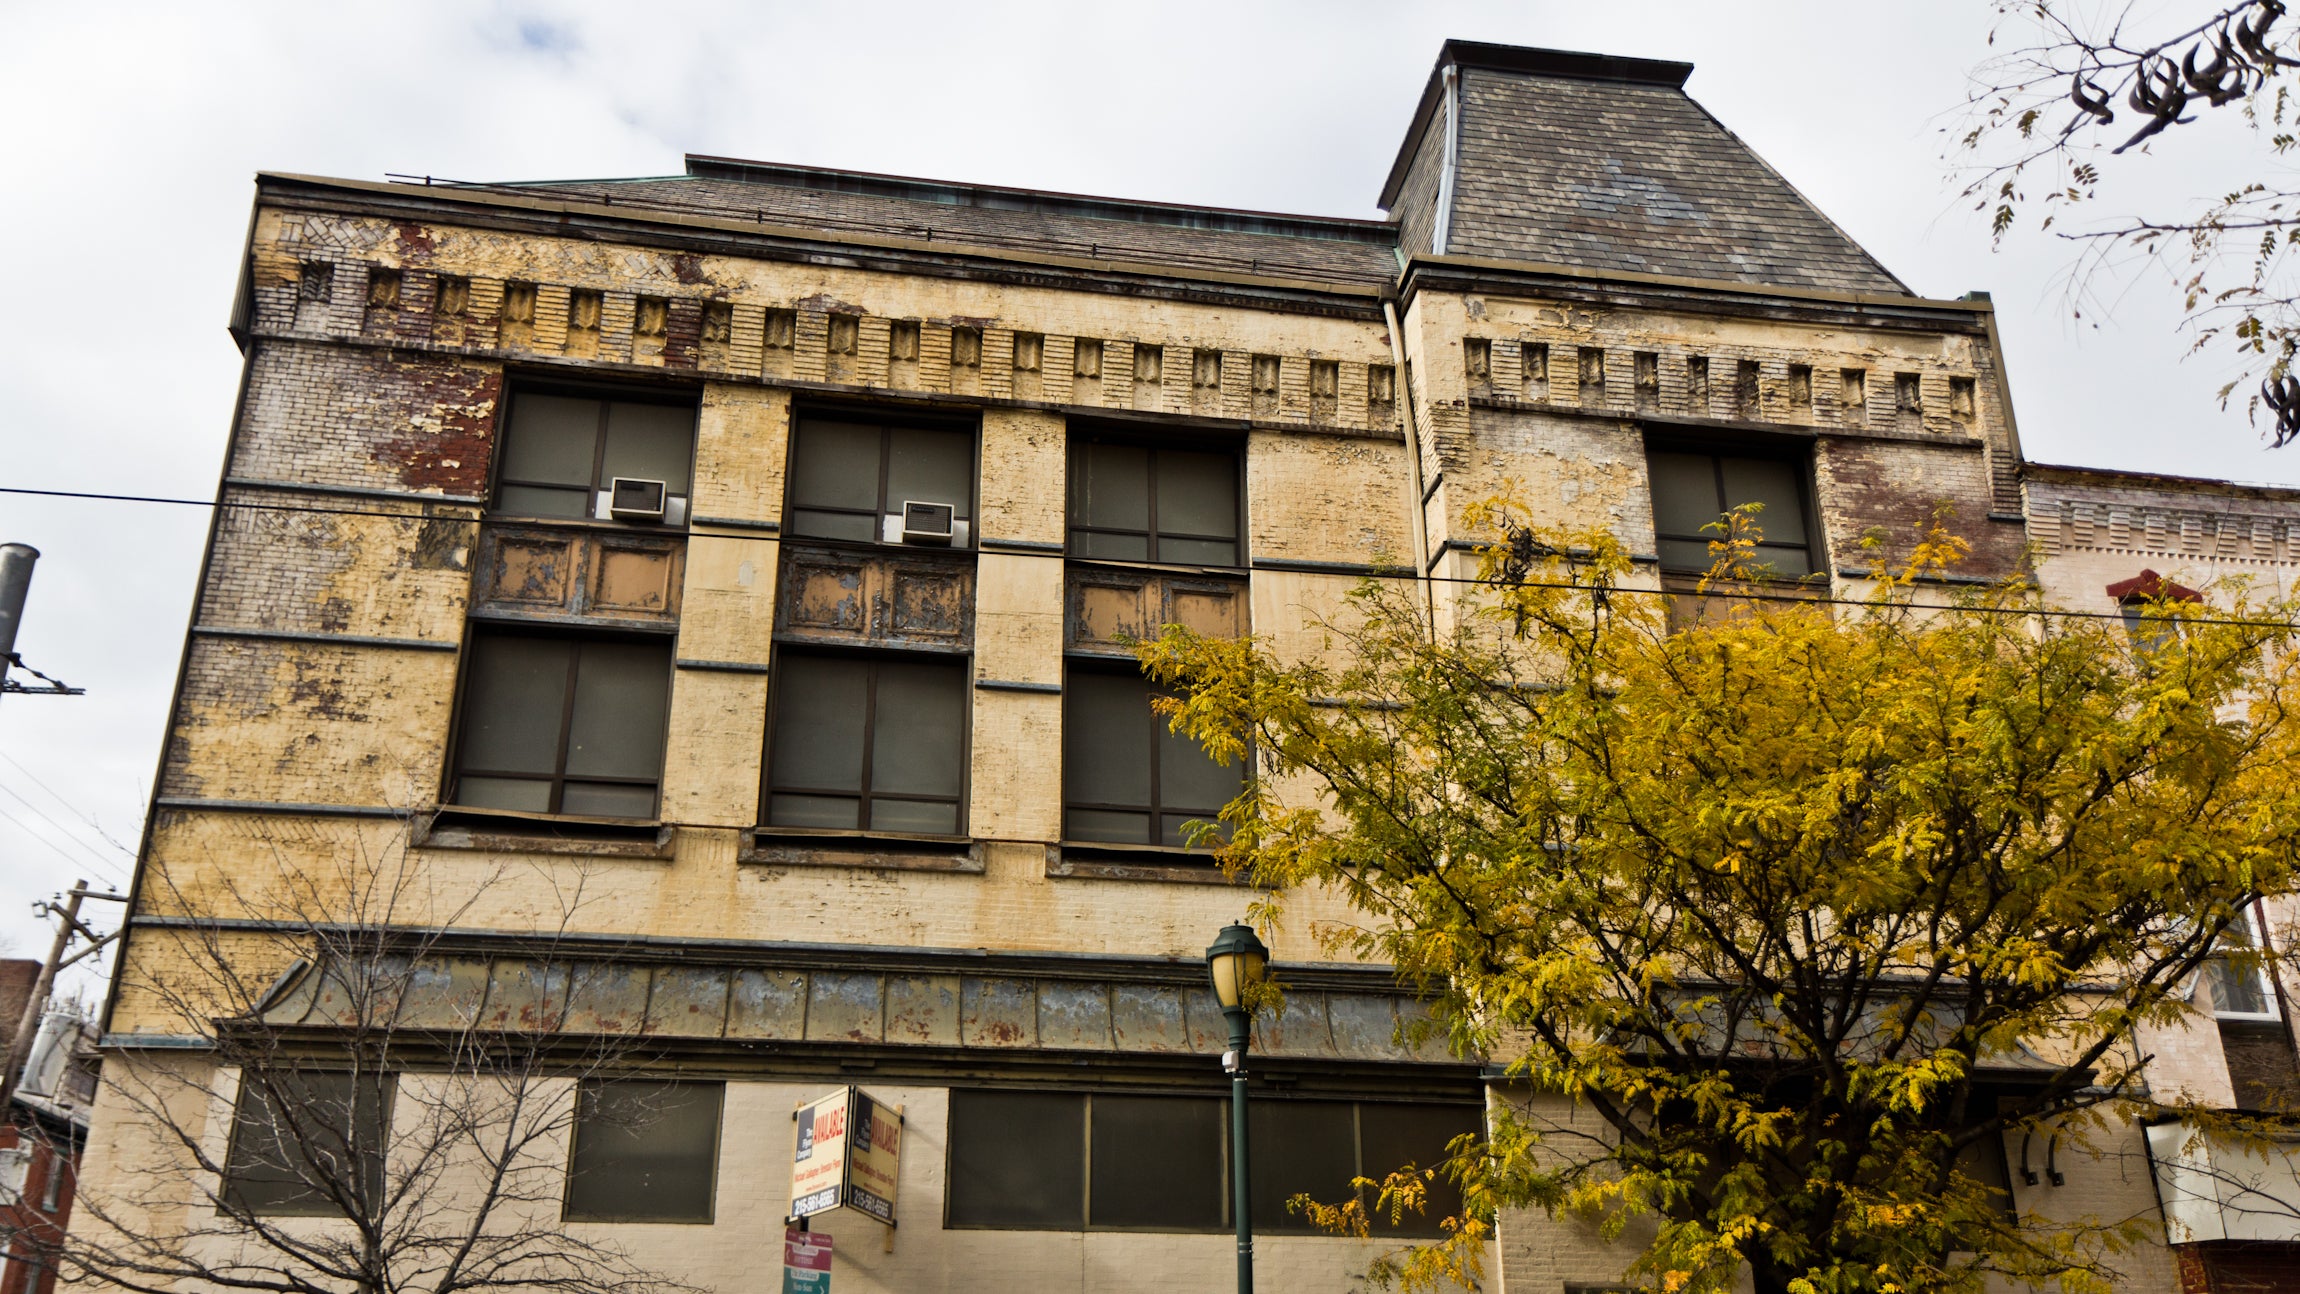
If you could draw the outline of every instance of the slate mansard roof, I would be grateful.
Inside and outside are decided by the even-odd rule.
[[[1445,44],[1379,201],[1389,221],[1290,215],[1096,197],[693,155],[681,176],[474,186],[656,210],[856,233],[1377,288],[1396,281],[1403,257],[1435,253],[1607,273],[1622,272],[1800,289],[1907,296],[1910,290],[1682,91],[1690,64],[1451,41]],[[1447,116],[1458,106],[1448,213],[1435,210],[1446,185]]]

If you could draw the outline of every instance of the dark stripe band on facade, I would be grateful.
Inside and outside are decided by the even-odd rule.
[[[370,647],[391,649],[453,652],[459,650],[459,642],[451,640],[387,637],[306,632],[286,630],[213,626],[194,626],[189,632],[195,637],[266,640],[332,646]]]
[[[387,806],[240,800],[184,796],[160,796],[155,801],[157,808],[199,811],[263,813],[333,817],[412,818],[416,812]]]
[[[1051,683],[979,679],[973,684],[979,690],[1053,694],[1061,694],[1062,686],[1057,683]]]
[[[771,666],[762,663],[683,659],[679,659],[674,662],[677,668],[684,670],[749,674],[765,674],[770,672]]]

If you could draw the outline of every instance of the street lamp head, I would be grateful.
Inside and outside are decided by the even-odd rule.
[[[1223,928],[1207,951],[1206,958],[1215,996],[1225,1012],[1243,1007],[1246,990],[1263,979],[1269,951],[1248,925],[1234,924]]]

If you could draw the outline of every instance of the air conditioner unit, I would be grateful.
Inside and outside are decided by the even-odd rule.
[[[901,539],[905,544],[951,545],[955,532],[955,510],[953,505],[918,501],[905,501],[903,505]]]
[[[613,519],[627,521],[662,521],[665,515],[667,494],[666,481],[616,477],[611,481],[608,512]]]

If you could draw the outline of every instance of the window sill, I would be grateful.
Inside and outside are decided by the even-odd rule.
[[[810,831],[761,827],[743,831],[737,861],[746,864],[981,874],[986,870],[983,846],[968,836],[895,836],[853,832]]]
[[[1242,887],[1247,883],[1226,876],[1210,854],[1164,847],[1074,842],[1048,848],[1046,871],[1048,878],[1140,881]]]
[[[445,805],[434,813],[418,819],[411,843],[423,848],[665,859],[672,857],[673,828],[656,821],[539,814]]]

